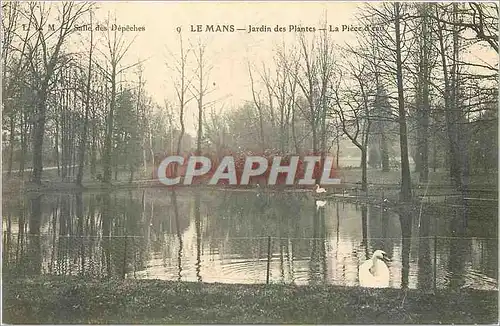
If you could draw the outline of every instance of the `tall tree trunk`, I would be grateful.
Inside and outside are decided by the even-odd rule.
[[[77,124],[78,120],[76,118],[76,111],[75,113],[74,111],[70,113],[70,127],[71,125],[70,134],[70,138],[71,142],[70,151],[71,155],[70,156],[70,166],[71,176],[75,176],[75,168],[77,159],[76,156],[77,155],[75,143],[76,143],[77,128]],[[75,87],[74,96],[74,110],[78,110],[77,106],[78,100],[77,102],[76,89]]]
[[[137,120],[141,122],[142,131],[141,133],[142,149],[143,169],[144,174],[147,170],[147,163],[146,140],[146,136],[147,130],[145,130],[146,121],[144,121],[144,107],[141,106],[142,92],[142,70],[139,76],[139,84],[138,88],[137,101],[136,112]]]
[[[312,143],[313,151],[314,155],[317,155],[318,151],[318,147],[317,130],[317,121],[315,113],[313,104],[310,104],[311,119],[312,139]]]
[[[149,121],[147,122],[148,126],[148,132],[149,146],[151,161],[152,168],[151,170],[151,174],[154,170],[155,166],[155,162],[154,158],[155,158],[153,146],[153,138],[150,123]]]
[[[47,35],[44,35],[44,29],[40,27],[45,26],[48,16],[48,12],[43,13],[44,9],[40,8],[40,15],[39,20],[40,24],[36,24],[38,37],[36,46],[40,46],[44,51],[43,60],[42,60],[44,71],[41,75],[37,70],[37,65],[33,63],[33,56],[27,59],[31,61],[30,67],[33,76],[37,76],[35,96],[36,100],[32,139],[33,149],[33,166],[32,181],[36,184],[41,184],[41,178],[43,170],[43,142],[44,138],[47,109],[47,99],[49,91],[49,84],[53,76],[56,69],[56,65],[60,63],[59,57],[62,46],[66,39],[74,30],[74,24],[85,10],[83,5],[75,5],[69,2],[62,4],[60,14],[61,19],[57,41],[53,47],[51,47],[52,53],[48,55],[46,39]],[[36,18],[32,20],[35,14],[32,9],[29,22],[36,21]],[[38,49],[32,49],[32,56]]]
[[[320,118],[321,133],[320,138],[321,142],[320,147],[321,145],[321,155],[324,160],[326,153],[326,124],[327,106],[326,95],[327,83],[327,79],[326,81],[323,77],[323,82],[321,96],[322,100],[321,106],[322,104],[319,120]],[[324,71],[323,74],[324,74],[328,73]]]
[[[196,155],[201,155],[202,131],[202,122],[203,118],[202,117],[203,113],[202,108],[203,107],[202,100],[202,96],[200,93],[200,99],[198,102],[198,121],[197,140],[197,144]]]
[[[361,156],[362,166],[362,191],[365,192],[368,190],[367,175],[367,161],[368,143],[368,139],[370,131],[371,125],[371,121],[369,120],[367,121],[366,122],[366,126],[365,132],[362,136],[361,152],[362,158]],[[367,112],[368,108],[366,106],[365,109]],[[365,104],[366,105],[366,101]]]
[[[112,170],[112,164],[111,160],[112,154],[112,146],[114,114],[116,103],[116,63],[112,61],[111,84],[111,97],[110,106],[107,119],[107,124],[105,140],[104,144],[103,167],[103,182],[108,184],[111,182]]]
[[[39,89],[36,98],[36,105],[35,118],[33,128],[33,141],[32,139],[33,147],[33,167],[32,182],[39,185],[41,184],[41,178],[43,170],[43,142],[45,133],[46,113],[46,105],[48,84],[48,80],[45,80]]]
[[[96,118],[95,114],[96,110],[95,106],[95,102],[96,101],[92,100],[92,141],[91,145],[90,166],[90,171],[92,178],[96,178],[96,173],[97,167],[96,169],[97,161],[97,133]],[[100,96],[102,94],[98,93],[100,94],[96,94],[96,96]]]
[[[91,84],[91,71],[92,65],[93,43],[93,33],[91,29],[90,34],[90,41],[89,58],[87,74],[86,92],[85,101],[85,109],[82,134],[80,140],[79,148],[78,169],[76,180],[76,184],[80,186],[82,185],[83,174],[85,155],[87,137],[88,129],[90,108]],[[90,13],[90,23],[92,26],[92,13]]]
[[[337,125],[336,130],[336,168],[339,169],[339,164],[340,146],[340,138],[339,129]]]
[[[260,143],[262,152],[264,152],[266,147],[264,128],[263,114],[262,105],[260,101],[260,97],[259,99],[257,99],[254,87],[254,82],[252,72],[249,64],[248,69],[251,82],[251,87],[254,104],[257,109],[258,114],[259,118],[260,140]]]
[[[438,166],[437,159],[437,139],[435,134],[434,132],[433,143],[433,172],[436,172],[437,170],[437,164]]]
[[[293,111],[292,112],[291,124],[292,138],[294,145],[295,149],[295,153],[299,155],[300,153],[300,146],[296,135],[295,112],[295,108],[292,108]]]
[[[452,82],[451,89],[452,93],[451,100],[452,102],[450,114],[452,115],[452,126],[455,137],[455,151],[456,155],[454,158],[457,162],[458,167],[456,177],[455,175],[457,189],[460,189],[466,191],[468,173],[468,160],[467,135],[467,130],[460,130],[466,125],[462,107],[460,90],[462,89],[461,84],[460,69],[461,65],[460,60],[460,44],[459,37],[460,31],[458,26],[453,26],[453,41]],[[453,21],[458,24],[461,20],[458,5],[458,3],[453,3]]]
[[[445,117],[448,140],[448,154],[447,159],[449,166],[451,179],[455,186],[459,189],[462,185],[460,166],[460,151],[458,144],[457,126],[453,107],[456,103],[455,97],[456,95],[456,71],[455,52],[457,52],[458,33],[455,26],[453,28],[453,63],[451,72],[448,71],[447,57],[444,42],[443,30],[447,27],[438,23],[437,33],[438,35],[442,66],[444,78],[444,87]],[[454,18],[456,13],[454,11]],[[436,12],[438,9],[436,6]]]
[[[264,152],[266,147],[265,136],[264,130],[263,115],[260,105],[258,107],[259,120],[260,136],[261,148],[262,152]]]
[[[66,84],[68,80],[65,80],[65,84],[66,88],[64,92],[62,103],[61,118],[61,157],[61,181],[64,182],[67,176],[68,172],[68,161],[67,163],[68,157],[68,131],[67,133],[68,125],[68,119],[67,117],[70,104],[69,101],[69,89],[68,91],[69,86]]]
[[[367,190],[367,149],[365,144],[362,149],[361,147],[361,158],[362,178],[361,183],[362,185],[362,191],[366,192]]]
[[[19,175],[22,180],[24,177],[25,162],[27,153],[27,138],[28,128],[26,114],[25,109],[21,110],[21,136],[21,153],[19,167]]]
[[[400,23],[400,2],[394,3],[395,11],[395,29],[396,63],[396,69],[398,92],[399,129],[400,137],[401,163],[401,199],[403,202],[407,202],[411,200],[411,180],[409,164],[406,117],[403,88],[403,74],[402,67],[401,46]]]
[[[60,157],[59,148],[60,134],[59,136],[60,130],[60,104],[59,104],[55,106],[56,110],[56,115],[54,119],[55,128],[54,143],[54,153],[55,161],[57,168],[57,175],[59,176],[61,175],[60,166]],[[57,97],[59,102],[61,101],[60,94],[56,94],[56,99]]]
[[[285,119],[284,110],[284,105],[280,105],[280,117],[279,128],[279,132],[280,144],[279,142],[280,153],[283,154],[285,153],[285,130],[284,117]]]
[[[10,108],[11,111],[10,118],[10,125],[9,123],[10,129],[9,145],[10,147],[9,153],[8,170],[8,176],[10,177],[12,172],[13,158],[14,153],[15,149],[14,143],[15,137],[15,111],[13,107]]]
[[[180,112],[179,116],[180,128],[181,126],[179,137],[177,143],[177,147],[176,151],[178,156],[181,156],[182,142],[185,132],[184,115],[184,111],[186,103],[186,99],[185,99],[187,87],[186,82],[185,68],[186,66],[186,57],[184,53],[183,41],[181,35],[179,35],[180,47],[180,68],[179,66],[181,76],[180,85],[180,89],[177,89],[177,91],[179,102],[179,106]],[[178,164],[174,165],[174,173],[177,177]],[[170,126],[173,128],[173,125]]]
[[[204,93],[203,86],[203,66],[204,64],[203,59],[204,51],[202,46],[200,44],[199,49],[199,63],[198,67],[199,71],[199,82],[198,103],[198,119],[197,142],[197,148],[196,153],[198,156],[201,155],[202,129],[203,121],[203,97]]]
[[[427,182],[429,171],[428,157],[429,149],[428,141],[429,133],[429,120],[430,112],[429,89],[430,70],[429,63],[429,52],[430,34],[428,28],[429,21],[428,16],[428,4],[422,4],[422,38],[421,45],[420,66],[419,87],[420,93],[418,97],[420,100],[420,104],[417,108],[417,112],[418,118],[417,122],[418,126],[418,134],[417,138],[418,142],[417,147],[417,155],[419,159],[420,167],[419,171],[420,182]]]
[[[180,113],[179,117],[181,129],[180,130],[179,136],[177,144],[177,155],[179,155],[181,154],[182,144],[182,140],[184,136],[185,131],[184,118],[184,105],[181,105]],[[177,167],[177,165],[174,166]]]

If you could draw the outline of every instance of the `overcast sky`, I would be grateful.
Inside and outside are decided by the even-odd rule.
[[[207,60],[212,67],[210,74],[210,84],[213,89],[208,101],[217,100],[216,107],[222,106],[226,109],[240,105],[246,100],[251,100],[247,62],[260,66],[264,62],[271,66],[273,50],[284,41],[291,44],[298,33],[288,31],[290,25],[320,28],[326,17],[328,24],[339,26],[346,24],[356,24],[355,14],[358,4],[342,2],[253,2],[249,3],[227,2],[100,2],[96,19],[104,22],[109,12],[112,16],[116,15],[118,24],[144,27],[146,31],[136,32],[126,32],[126,37],[131,40],[138,34],[126,57],[125,64],[147,59],[144,63],[144,74],[147,84],[147,90],[158,103],[163,103],[164,97],[174,102],[174,91],[171,78],[172,72],[166,67],[166,61],[179,50],[179,36],[176,28],[181,28],[186,49],[191,44],[196,45],[199,39],[207,45]],[[190,31],[191,25],[203,25],[204,29],[206,24],[217,24],[234,25],[245,30],[232,33],[194,33]],[[285,27],[288,32],[254,33],[247,33],[249,25],[258,27],[265,25],[273,29],[277,25]],[[355,32],[330,33],[334,40],[340,44],[354,39]],[[194,131],[193,118],[195,108],[191,106],[186,117],[188,130]],[[311,35],[321,33],[317,31]]]
[[[248,69],[248,62],[261,68],[263,62],[271,68],[275,48],[284,42],[289,45],[294,45],[298,33],[288,31],[290,25],[299,25],[303,27],[315,27],[317,32],[305,34],[318,36],[323,22],[335,26],[350,25],[361,26],[367,22],[358,22],[359,7],[364,3],[342,2],[216,2],[207,1],[189,2],[103,2],[98,3],[99,8],[96,13],[95,20],[104,22],[109,15],[115,16],[119,25],[134,25],[145,30],[138,32],[125,32],[125,37],[130,40],[136,38],[123,61],[124,66],[144,59],[144,76],[148,93],[161,105],[165,98],[175,105],[175,93],[172,81],[173,74],[166,64],[179,50],[179,35],[176,28],[181,28],[185,48],[195,47],[199,41],[207,45],[206,60],[212,68],[210,72],[210,95],[206,98],[206,102],[216,101],[216,108],[232,109],[252,99]],[[203,29],[212,24],[229,25],[246,30],[242,31],[215,33],[206,32],[198,33],[190,31],[192,25],[202,25]],[[356,32],[345,31],[329,33],[333,40],[339,45],[356,42]],[[187,132],[195,132],[195,103],[191,102],[185,115]],[[249,25],[257,27],[264,25],[273,29],[277,25],[285,27],[288,32],[247,33]],[[477,51],[471,55],[486,56],[485,51]],[[189,75],[196,67],[191,64],[188,68]],[[104,44],[100,44],[101,49],[105,49]]]

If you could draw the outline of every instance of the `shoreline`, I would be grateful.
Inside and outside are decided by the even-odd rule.
[[[116,181],[106,184],[99,182],[84,182],[82,186],[78,186],[74,183],[69,182],[43,181],[41,185],[34,184],[29,182],[17,183],[18,187],[10,187],[8,178],[2,189],[3,194],[23,192],[21,193],[48,191],[52,192],[63,191],[80,191],[105,190],[110,189],[115,190],[131,188],[161,188],[168,189],[173,187],[171,186],[165,186],[155,179],[138,179],[130,181]],[[201,187],[209,189],[222,190],[245,190],[247,191],[259,189],[254,185],[210,185],[201,183],[186,185],[183,184],[172,186],[176,189],[182,189],[190,187],[197,188]],[[282,191],[297,192],[312,191],[312,185],[274,185],[260,188],[267,191]],[[342,182],[344,183],[332,185],[321,185],[326,189],[334,189],[334,194],[336,190],[345,190],[356,191],[362,193],[361,186],[359,182],[354,183],[350,182]],[[389,183],[382,184],[374,183],[368,183],[369,191],[374,193],[385,190],[399,190],[400,186],[396,183],[393,184]],[[474,184],[469,186],[468,190],[476,192],[482,192],[489,193],[497,191],[495,187],[491,185]],[[452,185],[448,184],[434,184],[427,187],[430,190],[436,189],[441,190],[449,190],[456,191]],[[417,191],[427,186],[414,184],[412,190]]]
[[[324,186],[328,192],[320,195],[314,193],[310,187],[276,186],[258,188],[253,185],[237,186],[197,184],[191,185],[180,185],[172,187],[165,186],[156,180],[136,180],[131,182],[121,181],[109,184],[95,183],[88,183],[78,187],[74,183],[52,182],[45,182],[40,186],[29,183],[27,187],[20,189],[6,189],[3,184],[2,195],[5,200],[16,196],[38,196],[44,194],[100,192],[108,192],[143,189],[162,189],[166,191],[173,189],[180,191],[200,190],[214,192],[227,192],[252,193],[257,192],[270,193],[302,194],[318,200],[330,200],[360,204],[368,204],[393,209],[399,207],[416,207],[422,204],[433,206],[447,203],[450,199],[462,197],[466,199],[479,200],[489,205],[493,204],[498,205],[498,192],[493,188],[489,189],[476,185],[468,189],[475,196],[468,194],[468,198],[448,185],[433,185],[428,187],[427,192],[422,186],[414,188],[412,202],[405,203],[399,202],[399,185],[383,184],[385,185],[370,185],[368,192],[363,192],[358,183],[345,183],[338,185]]]
[[[284,285],[278,284],[260,285],[184,282],[153,280],[119,280],[115,279],[101,280],[86,278],[45,275],[19,279],[3,278],[3,322],[15,324],[54,323],[92,323],[96,324],[109,323],[120,324],[163,323],[262,323],[343,324],[356,323],[413,324],[417,323],[432,324],[444,323],[493,324],[498,323],[498,291],[463,289],[454,291],[438,289],[435,294],[418,290],[384,289],[372,289],[326,285]]]

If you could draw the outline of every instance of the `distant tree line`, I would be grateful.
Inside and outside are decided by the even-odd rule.
[[[6,2],[2,4],[4,37],[2,50],[3,68],[3,165],[9,177],[16,172],[23,178],[27,167],[32,167],[31,181],[41,183],[43,166],[55,166],[62,181],[81,184],[85,176],[109,183],[120,171],[128,173],[130,180],[137,178],[136,172],[154,168],[156,154],[160,152],[180,153],[193,148],[196,154],[208,149],[222,154],[226,149],[262,151],[271,149],[288,154],[309,152],[337,154],[337,164],[341,140],[347,139],[360,150],[363,190],[367,189],[367,165],[389,171],[397,161],[401,172],[401,199],[411,199],[410,157],[422,183],[427,182],[431,170],[441,168],[449,170],[451,180],[458,189],[468,184],[468,176],[475,172],[496,173],[498,153],[497,134],[498,81],[497,77],[498,33],[498,6],[493,3],[385,3],[361,5],[359,23],[380,27],[358,33],[356,44],[336,44],[330,34],[322,31],[312,35],[297,33],[296,43],[277,46],[274,50],[274,63],[247,62],[251,98],[239,107],[223,110],[223,103],[206,101],[215,86],[209,82],[211,68],[206,44],[185,42],[180,33],[177,50],[170,53],[167,75],[175,95],[159,105],[146,91],[141,61],[127,66],[125,58],[134,40],[124,39],[125,34],[109,31],[80,33],[74,27],[94,22],[96,9],[92,3]],[[192,102],[197,108],[197,131],[193,147],[186,133],[185,120],[186,109]],[[79,52],[74,52],[74,39],[84,40]],[[55,28],[48,23],[55,17],[60,21]],[[395,146],[400,157],[394,160]]]

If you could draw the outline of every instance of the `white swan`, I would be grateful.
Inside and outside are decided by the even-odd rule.
[[[316,184],[315,192],[318,193],[326,193],[326,190],[325,189],[320,187],[319,184]]]
[[[325,201],[320,200],[316,200],[315,204],[316,203],[317,210],[318,209],[325,206],[327,202]]]
[[[385,252],[381,250],[376,250],[373,254],[371,259],[365,261],[359,268],[359,281],[361,286],[366,287],[389,287],[389,280],[390,276],[389,269],[385,262],[390,260]]]

